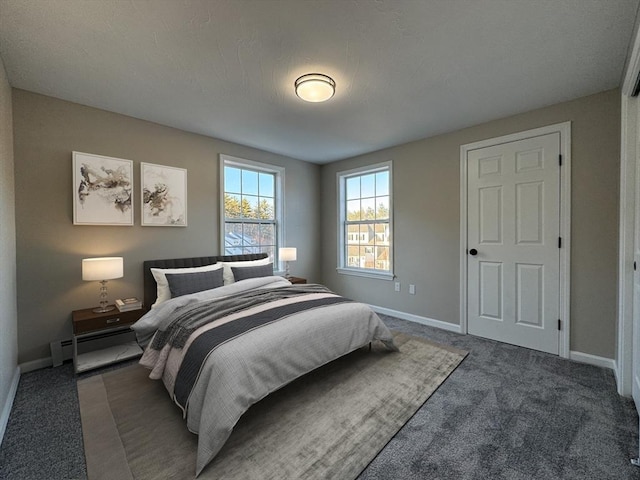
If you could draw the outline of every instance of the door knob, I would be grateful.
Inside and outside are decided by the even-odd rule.
[[[478,251],[475,249],[470,249],[469,252],[470,255],[475,256],[477,255]]]

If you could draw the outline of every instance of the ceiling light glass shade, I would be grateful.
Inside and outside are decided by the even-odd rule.
[[[315,74],[307,74],[300,77],[295,81],[295,87],[296,95],[302,99],[309,102],[323,102],[331,98],[335,92],[335,81],[326,75],[313,73]]]

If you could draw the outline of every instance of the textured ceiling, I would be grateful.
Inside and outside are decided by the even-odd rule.
[[[0,0],[0,52],[12,86],[263,149],[303,160],[324,163],[423,138],[619,86],[639,0],[272,0],[150,1],[98,0]],[[338,85],[335,97],[323,104],[309,104],[295,97],[292,84],[299,75],[317,71],[332,76]]]

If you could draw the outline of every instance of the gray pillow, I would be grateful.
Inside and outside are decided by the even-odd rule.
[[[172,298],[215,288],[223,286],[223,269],[219,269],[210,271],[180,274],[166,274],[166,276]]]
[[[273,276],[273,262],[265,265],[245,267],[231,267],[235,280],[238,281],[246,279],[253,278],[268,276]]]

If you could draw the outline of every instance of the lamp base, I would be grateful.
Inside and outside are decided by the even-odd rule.
[[[289,266],[289,261],[285,261],[285,277],[288,281],[291,277]]]
[[[93,309],[92,311],[96,313],[103,313],[115,310],[115,306],[111,305],[107,305],[109,306],[102,307],[98,307]]]

